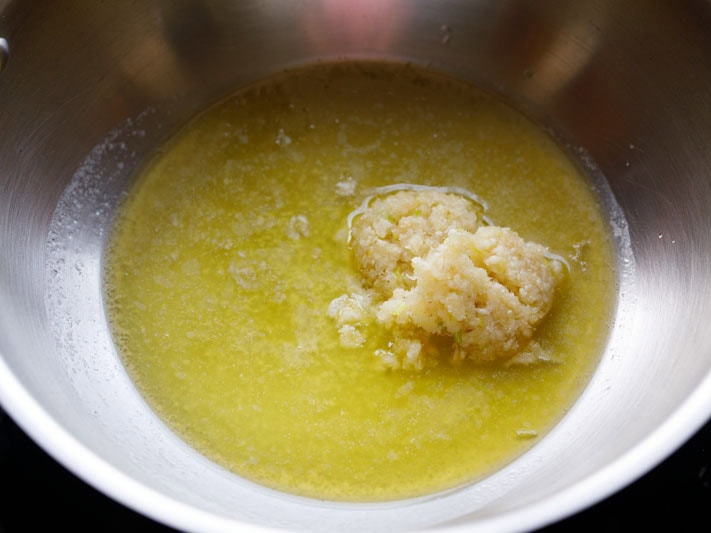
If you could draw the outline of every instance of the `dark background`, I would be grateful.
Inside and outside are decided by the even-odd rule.
[[[10,417],[0,410],[0,484],[2,491],[0,498],[0,533],[66,529],[108,532],[142,531],[169,532],[174,531],[134,512],[110,499],[80,480],[61,466],[29,439]],[[549,533],[586,530],[611,532],[622,531],[711,531],[711,422],[709,422],[678,451],[646,475],[623,490],[593,507],[539,531]]]

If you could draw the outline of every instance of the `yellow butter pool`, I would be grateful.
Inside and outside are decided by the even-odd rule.
[[[136,386],[166,423],[201,453],[240,476],[275,489],[315,498],[356,501],[380,501],[428,494],[475,480],[506,464],[537,442],[561,417],[584,388],[604,348],[615,301],[615,258],[607,224],[592,188],[558,146],[542,130],[502,103],[468,86],[402,66],[348,64],[315,66],[290,72],[240,92],[197,117],[159,152],[137,181],[119,213],[105,252],[105,304],[116,346]],[[348,291],[356,275],[347,244],[347,218],[372,188],[402,183],[466,188],[487,203],[487,216],[498,225],[511,227],[526,239],[541,243],[568,261],[571,273],[556,295],[556,303],[534,338],[552,354],[552,361],[528,366],[441,365],[421,371],[385,370],[373,353],[385,341],[375,330],[362,348],[343,348],[326,308],[333,299]]]

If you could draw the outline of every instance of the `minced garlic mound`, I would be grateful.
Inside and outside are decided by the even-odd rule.
[[[511,229],[484,225],[481,216],[483,209],[470,198],[451,192],[422,188],[414,190],[401,190],[373,200],[360,209],[351,225],[350,240],[352,250],[361,278],[362,286],[334,300],[329,307],[329,314],[337,320],[343,346],[360,346],[365,342],[364,329],[372,320],[387,328],[393,336],[387,348],[375,351],[387,367],[422,369],[429,362],[435,363],[443,350],[448,351],[454,361],[469,359],[480,362],[502,359],[529,362],[545,356],[531,354],[541,348],[530,340],[535,329],[550,309],[562,269],[562,261],[555,260],[544,246],[525,241]]]
[[[481,225],[478,206],[471,200],[462,196],[430,190],[401,191],[373,200],[353,222],[351,229],[351,246],[366,287],[374,289],[384,297],[388,297],[396,288],[414,286],[412,259],[424,256],[433,248],[443,242],[449,230],[460,229],[473,232]]]

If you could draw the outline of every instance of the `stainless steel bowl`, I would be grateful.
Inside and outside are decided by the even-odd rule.
[[[70,470],[122,503],[161,522],[185,530],[213,531],[266,527],[317,530],[394,530],[420,528],[502,530],[527,530],[555,521],[606,497],[656,465],[695,432],[711,415],[711,67],[711,3],[699,0],[669,2],[629,1],[375,0],[292,1],[288,0],[69,2],[0,0],[0,402],[24,430]],[[167,136],[194,113],[242,85],[289,66],[343,58],[409,61],[466,79],[497,93],[550,129],[589,172],[609,210],[621,257],[620,303],[607,351],[591,384],[560,424],[526,455],[483,482],[433,497],[386,504],[333,504],[281,495],[241,480],[201,458],[162,425],[133,388],[111,346],[101,305],[99,271],[102,242],[116,205],[138,167]]]

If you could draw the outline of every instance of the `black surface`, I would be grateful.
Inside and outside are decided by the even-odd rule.
[[[64,529],[108,532],[131,531],[168,532],[173,530],[136,513],[113,501],[80,480],[52,459],[26,436],[10,418],[0,410],[0,481],[2,488],[0,499],[0,533],[54,530]],[[547,533],[566,531],[702,531],[711,531],[711,423],[708,423],[677,452],[649,473],[620,492],[587,510],[541,530]]]

